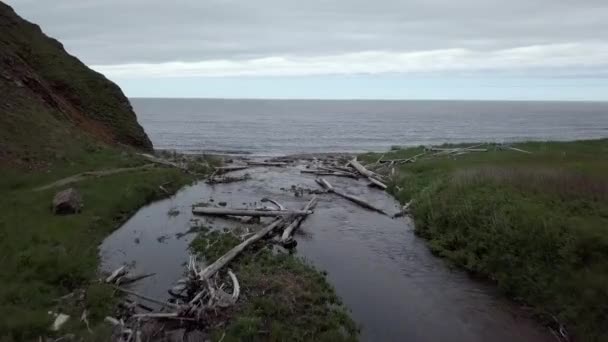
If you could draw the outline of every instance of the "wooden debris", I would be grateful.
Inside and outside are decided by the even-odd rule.
[[[105,283],[112,283],[119,277],[127,273],[126,270],[126,265],[123,265],[114,271],[105,279]]]
[[[261,162],[253,161],[249,161],[246,163],[250,166],[262,166],[279,167],[283,167],[289,165],[285,162]]]
[[[520,152],[528,154],[532,154],[533,153],[522,149],[521,149],[509,146],[507,148],[511,150]]]
[[[403,206],[400,212],[396,213],[393,217],[394,218],[402,217],[408,215],[410,210],[409,210],[413,202],[413,200],[411,200]]]
[[[237,301],[240,295],[240,285],[236,276],[232,271],[232,270],[229,269],[228,271],[228,275],[229,275],[233,283],[233,290],[232,299],[234,305]]]
[[[249,209],[233,209],[219,208],[197,207],[192,208],[192,213],[196,215],[207,215],[224,216],[228,215],[233,216],[241,216],[262,217],[285,216],[289,216],[293,215],[295,216],[308,215],[312,213],[311,211],[295,210],[271,210]]]
[[[357,179],[358,178],[355,174],[342,172],[343,171],[336,171],[316,170],[300,170],[301,173],[312,174],[314,174],[320,176],[328,176],[345,177]]]
[[[59,331],[64,324],[70,319],[70,316],[62,313],[57,314],[53,312],[55,319],[51,327],[52,332],[53,331]]]
[[[157,274],[155,273],[151,273],[147,274],[133,275],[129,276],[128,274],[117,279],[117,282],[116,280],[117,285],[124,285],[133,283],[144,279],[153,276]]]
[[[90,327],[90,324],[88,320],[88,312],[86,308],[82,313],[80,319],[85,325],[87,329],[88,332],[92,334],[93,332]]]
[[[379,180],[382,177],[375,173],[366,169],[365,167],[358,162],[356,157],[350,161],[350,165],[354,167],[358,172],[369,179],[372,184],[373,184],[386,191],[387,187],[387,186]]]
[[[301,223],[307,216],[301,216],[299,217],[298,217],[287,226],[283,232],[281,239],[282,244],[286,244],[289,239],[290,239],[293,232]],[[313,197],[305,206],[303,210],[308,211],[312,210],[315,206],[317,202],[317,198],[318,197],[314,196]]]
[[[261,202],[269,202],[273,204],[277,207],[278,210],[286,210],[286,208],[280,203],[279,202],[269,198],[262,198]]]
[[[382,214],[387,215],[383,210],[378,208],[364,200],[358,197],[353,195],[347,194],[336,189],[328,182],[323,178],[315,180],[319,184],[329,192],[334,193],[359,205],[365,208],[378,212]]]
[[[201,271],[198,275],[201,280],[207,280],[219,270],[233,259],[248,246],[257,241],[275,229],[279,227],[285,223],[284,219],[280,218],[282,219],[277,219],[270,224],[263,228],[255,234],[249,238],[233,248],[213,263]]]

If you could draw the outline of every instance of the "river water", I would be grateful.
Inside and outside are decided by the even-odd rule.
[[[320,100],[232,100],[210,99],[132,99],[132,103],[140,121],[156,148],[195,152],[246,153],[257,155],[283,155],[299,153],[384,151],[392,145],[419,145],[467,142],[507,142],[527,140],[570,140],[608,137],[608,102],[519,102],[497,101],[396,101]]]
[[[297,253],[320,269],[328,272],[328,279],[362,328],[362,341],[550,341],[546,330],[530,319],[522,309],[498,296],[492,286],[473,280],[463,272],[449,268],[444,261],[433,256],[424,241],[414,235],[412,222],[407,218],[395,219],[368,211],[334,195],[322,194],[315,211],[301,226],[297,235]],[[119,229],[106,239],[100,248],[104,270],[111,270],[126,262],[132,264],[137,272],[155,272],[156,276],[146,279],[135,285],[136,290],[153,297],[164,298],[168,296],[166,291],[182,274],[188,257],[187,248],[194,235],[178,236],[188,230],[193,219],[198,219],[215,229],[232,228],[236,223],[217,218],[192,217],[191,211],[192,203],[227,201],[227,206],[235,208],[260,204],[260,199],[267,197],[277,200],[289,208],[302,208],[310,196],[297,197],[289,190],[293,185],[314,189],[318,188],[313,176],[301,174],[302,165],[285,168],[256,168],[234,174],[249,172],[253,178],[245,182],[211,185],[201,182],[183,189],[174,196],[144,207]],[[368,187],[366,182],[345,178],[327,177],[335,187],[361,197],[390,213],[398,211],[398,203],[385,192]],[[178,209],[180,214],[173,216],[167,215],[170,209]]]

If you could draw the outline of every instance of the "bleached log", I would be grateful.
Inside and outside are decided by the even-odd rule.
[[[363,165],[358,162],[356,157],[349,162],[352,167],[356,169],[359,173],[366,177],[374,177],[378,178],[379,176],[373,172],[366,169]]]
[[[346,173],[339,171],[335,171],[315,170],[301,170],[300,172],[302,173],[313,174],[321,176],[330,176],[345,177],[357,179],[358,177],[355,175],[351,173]]]
[[[409,213],[410,206],[412,205],[413,201],[414,200],[411,200],[403,206],[400,212],[396,213],[393,217],[394,218],[396,218],[408,215]]]
[[[345,168],[337,166],[331,167],[332,168],[328,167],[318,166],[317,169],[326,171],[331,172],[339,172],[350,175],[354,178],[359,178],[359,176],[355,173],[351,172],[354,171],[350,168]]]
[[[122,275],[126,274],[126,265],[123,265],[114,271],[105,279],[105,283],[111,283],[115,280]]]
[[[291,236],[294,229],[298,227],[301,223],[307,216],[301,216],[299,217],[298,217],[287,226],[283,232],[281,239],[282,244],[286,243]],[[317,198],[318,197],[314,196],[313,197],[305,206],[303,210],[306,211],[312,210],[315,206],[317,202]]]
[[[198,273],[199,278],[204,281],[207,281],[223,267],[231,261],[248,246],[256,242],[275,229],[284,224],[285,220],[281,218],[274,221],[243,242],[233,248],[213,263]],[[202,291],[194,297],[188,304],[193,305],[198,302],[205,292]]]
[[[264,166],[283,167],[288,165],[288,164],[284,162],[263,162],[249,161],[246,163],[250,166]]]
[[[524,153],[528,154],[532,154],[533,153],[522,149],[521,149],[513,147],[509,147],[511,146],[507,147],[508,149]]]
[[[62,313],[58,313],[60,314],[56,314],[55,319],[51,327],[51,330],[54,331],[59,331],[63,326],[70,318],[70,316]]]
[[[217,208],[199,207],[195,207],[191,210],[193,214],[197,215],[236,216],[264,217],[281,216],[289,216],[293,215],[298,216],[311,214],[312,212],[308,211],[298,210],[270,210],[248,209],[233,209]]]
[[[381,177],[375,173],[367,169],[357,161],[356,157],[350,161],[350,165],[351,165],[361,174],[366,177],[375,185],[384,190],[386,190],[387,186],[379,180]]]
[[[284,224],[284,219],[281,218],[276,220],[262,229],[252,236],[238,245],[233,248],[213,263],[205,268],[199,273],[199,277],[203,280],[209,279],[213,275],[233,259],[248,246],[253,243],[259,240],[266,235],[283,224]]]
[[[316,180],[319,184],[329,192],[334,193],[359,205],[365,208],[378,212],[382,214],[387,215],[383,210],[378,208],[364,200],[356,196],[345,193],[336,189],[328,182],[322,178]]]
[[[131,276],[124,276],[119,279],[121,280],[117,282],[118,285],[122,285],[129,284],[136,282],[149,277],[156,275],[156,273],[151,273],[147,274],[143,274]]]
[[[236,276],[232,271],[232,270],[229,269],[228,271],[228,275],[229,275],[233,283],[233,289],[232,298],[233,304],[236,303],[240,295],[240,285]]]
[[[103,320],[113,325],[114,326],[120,326],[122,325],[120,321],[114,317],[106,316]]]
[[[369,185],[373,185],[378,187],[384,190],[388,189],[387,188],[387,186],[383,183],[372,177],[368,177],[368,180],[372,183]]]
[[[261,200],[263,202],[269,202],[273,204],[277,207],[278,210],[286,210],[286,208],[280,203],[279,202],[269,198],[267,198],[266,197]]]

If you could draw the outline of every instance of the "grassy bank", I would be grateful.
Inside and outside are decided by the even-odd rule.
[[[282,252],[273,252],[272,245],[265,241],[259,241],[238,256],[230,265],[238,276],[242,292],[237,305],[226,312],[219,312],[217,316],[230,318],[222,319],[211,332],[212,340],[237,341],[357,341],[358,330],[323,274],[298,257]],[[241,242],[232,234],[213,231],[200,234],[192,243],[192,249],[208,260],[213,261]]]
[[[471,153],[452,157],[421,157],[414,163],[399,166],[389,190],[403,203],[413,200],[413,213],[417,233],[427,239],[433,252],[476,274],[490,278],[508,295],[533,306],[541,318],[551,322],[553,316],[565,323],[571,334],[579,340],[590,341],[608,340],[608,139],[594,141],[521,143],[513,146],[533,153],[529,154],[508,150],[496,150],[491,146],[488,152]],[[392,151],[385,155],[385,159],[407,158],[423,152],[423,147]],[[361,157],[369,162],[377,161],[379,155],[370,154]]]
[[[85,308],[89,310],[89,319],[96,330],[97,323],[112,306],[111,290],[91,282],[96,278],[98,263],[98,246],[102,239],[115,229],[142,205],[168,195],[194,179],[177,169],[156,167],[89,179],[70,185],[82,193],[84,208],[81,214],[62,216],[52,215],[51,200],[56,192],[67,187],[38,191],[32,189],[79,172],[145,165],[147,162],[136,155],[97,146],[87,153],[56,160],[44,171],[25,171],[13,169],[2,169],[0,207],[0,292],[0,340],[7,341],[37,340],[38,336],[48,336],[52,319],[46,312],[50,310],[69,314],[71,318],[69,325],[60,335],[70,332],[81,333],[86,330],[79,318]],[[61,300],[57,299],[73,292],[76,296]],[[167,192],[158,187],[162,184]]]

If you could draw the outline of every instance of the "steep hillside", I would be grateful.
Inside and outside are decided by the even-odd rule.
[[[66,52],[61,43],[45,35],[37,25],[28,22],[18,16],[11,8],[0,1],[0,164],[26,164],[38,161],[48,161],[66,154],[66,150],[80,148],[88,143],[103,142],[109,144],[122,144],[149,151],[153,146],[139,123],[129,102],[119,87]]]

